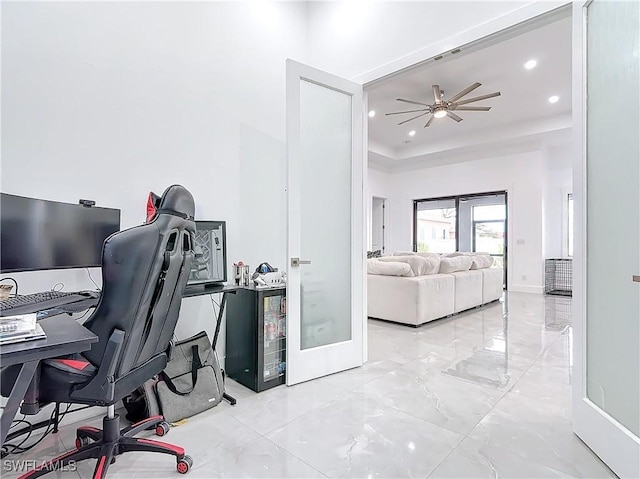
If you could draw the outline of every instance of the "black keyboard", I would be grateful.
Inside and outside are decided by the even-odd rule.
[[[26,314],[41,311],[84,300],[99,297],[99,293],[91,291],[73,292],[51,291],[45,291],[36,293],[11,297],[0,302],[0,316],[4,316]]]

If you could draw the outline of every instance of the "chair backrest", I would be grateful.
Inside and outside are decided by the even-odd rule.
[[[155,217],[149,223],[115,233],[105,240],[102,253],[102,293],[95,311],[83,325],[99,336],[99,340],[84,356],[95,365],[100,364],[111,334],[116,328],[126,332],[115,374],[116,379],[125,375],[133,369],[159,354],[166,352],[178,319],[182,296],[189,274],[192,260],[195,229],[194,214],[195,207],[192,195],[182,186],[174,185],[167,188],[161,197]]]

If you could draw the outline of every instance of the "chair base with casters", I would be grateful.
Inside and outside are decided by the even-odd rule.
[[[127,427],[121,430],[119,417],[116,413],[113,405],[108,408],[107,416],[103,417],[103,430],[92,427],[78,427],[76,434],[76,450],[65,453],[22,475],[19,479],[35,478],[53,471],[58,471],[70,464],[88,459],[97,459],[92,479],[101,479],[105,477],[109,465],[115,462],[117,456],[126,452],[149,452],[169,454],[176,457],[176,468],[179,473],[186,474],[190,469],[193,463],[192,458],[186,454],[182,447],[146,438],[138,438],[134,436],[145,429],[155,428],[157,436],[162,436],[168,433],[169,426],[162,416],[154,416]]]

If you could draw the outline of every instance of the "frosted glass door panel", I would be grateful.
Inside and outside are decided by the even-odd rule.
[[[352,99],[350,95],[303,80],[300,85],[300,183],[305,186],[300,190],[301,258],[308,259],[312,263],[301,267],[301,315],[300,344],[302,350],[350,340],[352,336],[351,325],[351,195],[352,139],[349,133],[352,128]]]
[[[595,1],[588,6],[587,41],[587,349],[587,395],[590,400],[636,435],[640,435],[640,283],[633,282],[632,277],[640,274],[640,142],[638,133],[640,129],[639,73],[640,3]]]

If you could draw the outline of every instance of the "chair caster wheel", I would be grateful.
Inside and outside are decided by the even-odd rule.
[[[193,461],[191,457],[187,455],[186,455],[182,457],[184,458],[178,460],[177,465],[177,471],[181,474],[185,474],[189,471],[193,464]]]
[[[170,425],[165,421],[163,421],[156,425],[155,430],[155,434],[160,437],[164,436],[164,435],[168,434],[168,433],[170,429]]]
[[[75,445],[77,449],[79,449],[90,444],[90,439],[86,437],[77,437],[75,441]]]

